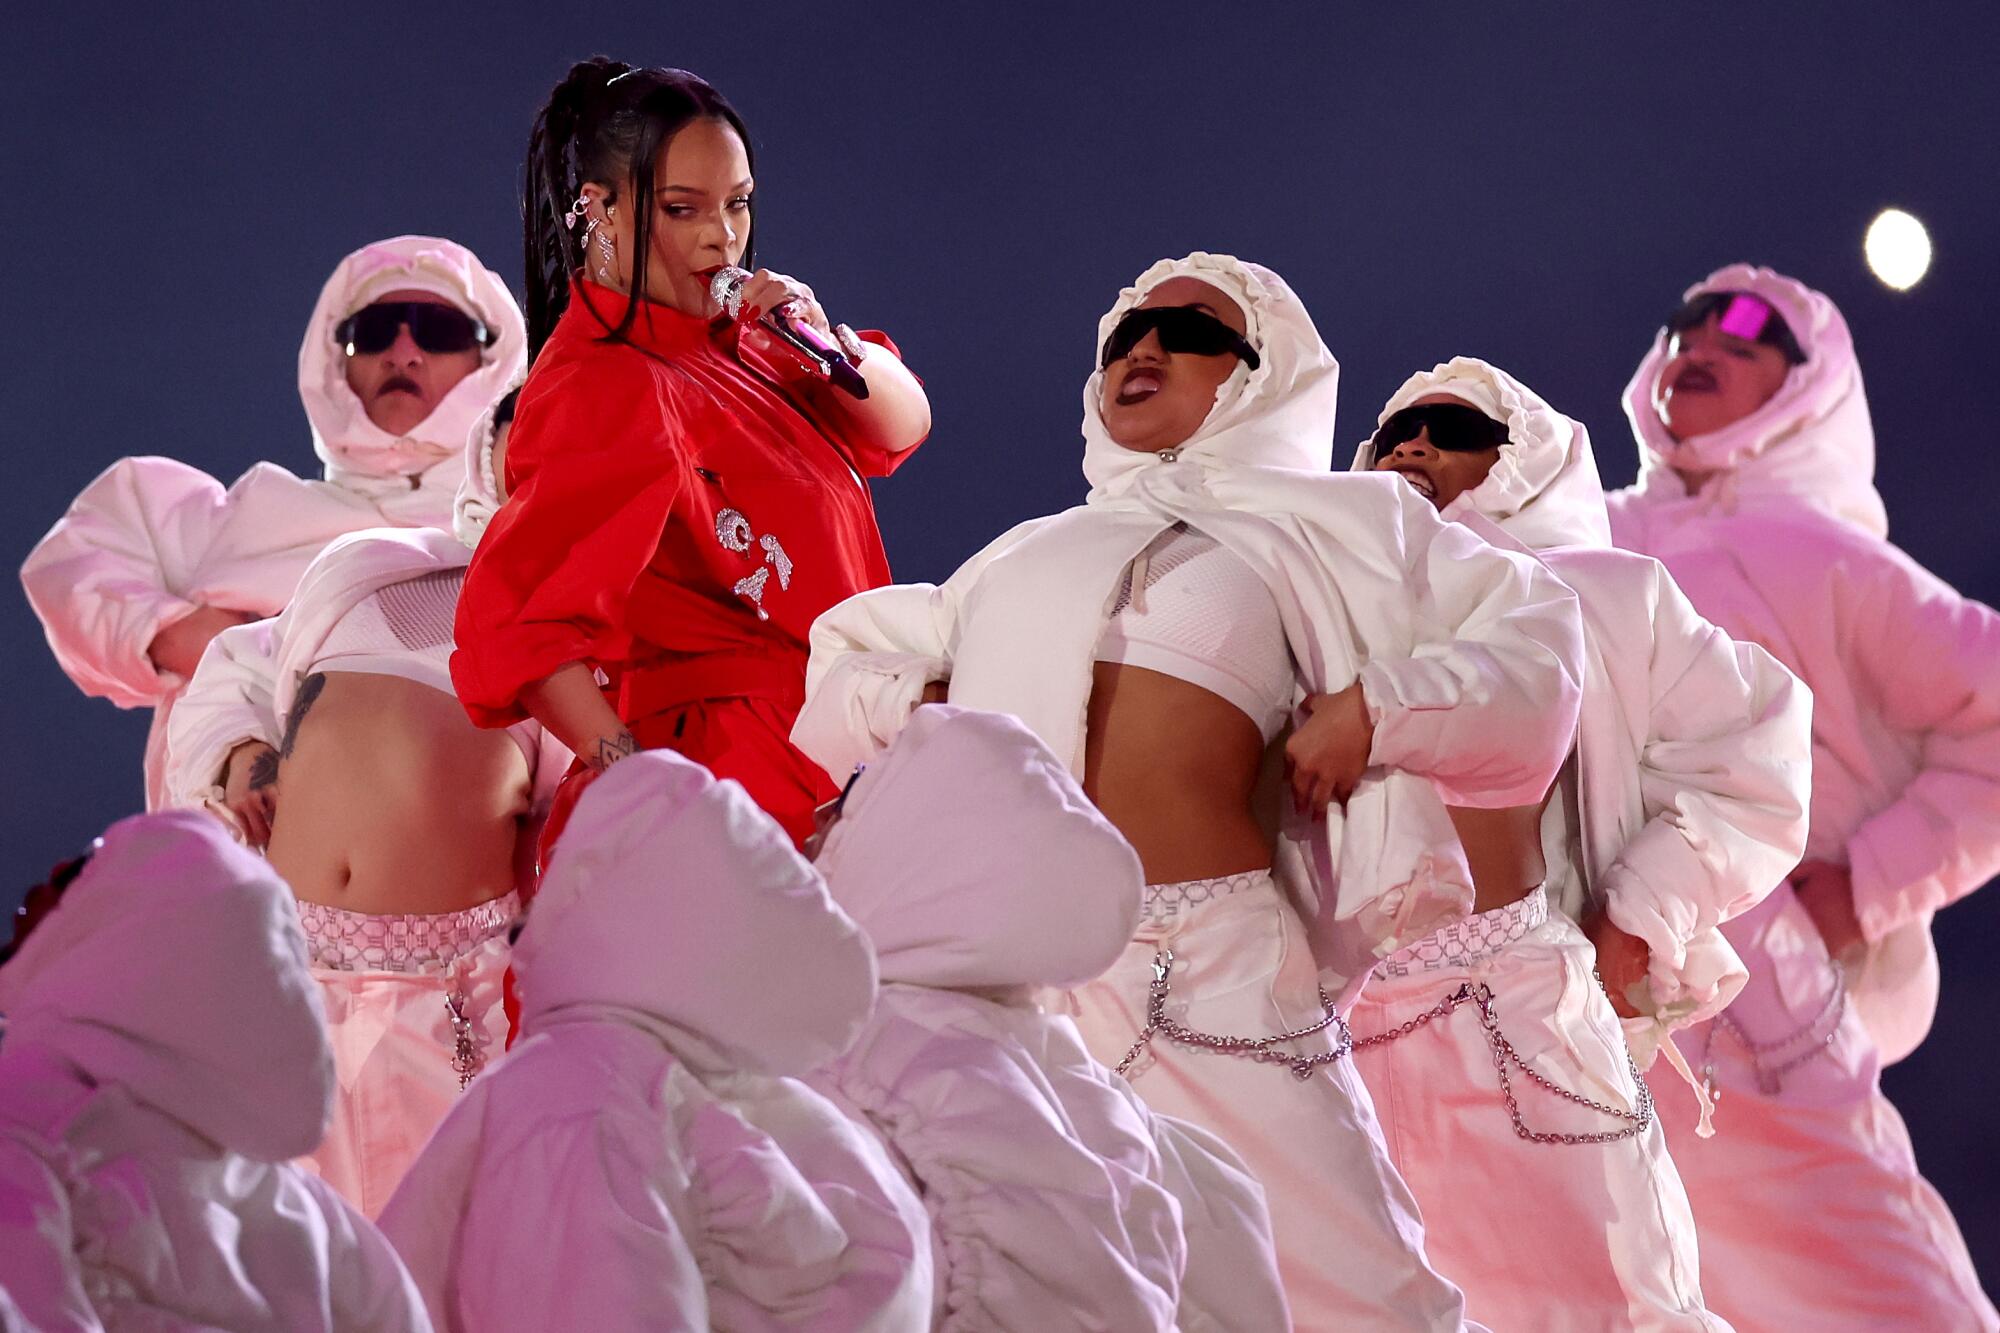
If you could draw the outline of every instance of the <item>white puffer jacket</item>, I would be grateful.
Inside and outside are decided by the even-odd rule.
[[[1078,774],[1092,661],[1124,570],[1153,539],[1179,521],[1204,533],[1259,574],[1276,600],[1301,693],[1333,693],[1358,681],[1376,723],[1370,765],[1349,801],[1316,820],[1282,810],[1277,873],[1305,919],[1327,987],[1349,1002],[1379,959],[1471,909],[1471,877],[1440,801],[1499,808],[1541,798],[1562,762],[1575,721],[1583,654],[1574,596],[1534,560],[1490,547],[1461,526],[1442,523],[1427,503],[1394,478],[1329,475],[1338,368],[1297,295],[1272,271],[1228,256],[1199,253],[1150,267],[1099,322],[1098,344],[1149,289],[1173,277],[1196,277],[1229,294],[1242,308],[1261,366],[1238,365],[1200,429],[1167,456],[1124,449],[1111,439],[1098,413],[1101,370],[1084,385],[1084,471],[1093,486],[1083,506],[1023,524],[993,542],[942,585],[901,585],[868,591],[827,610],[813,626],[805,701],[792,740],[837,778],[893,738],[928,681],[949,679],[951,702],[1018,715]]]
[[[204,814],[177,811],[128,818],[108,830],[94,858],[0,976],[0,1283],[33,1329],[65,1333],[124,1328],[227,1329],[251,1333],[428,1330],[431,1326],[408,1275],[385,1239],[329,1187],[286,1162],[318,1144],[330,1113],[335,1073],[291,893],[273,872]]]
[[[157,455],[122,458],[91,482],[31,552],[22,569],[22,583],[60,664],[82,690],[125,708],[155,708],[146,769],[148,808],[162,805],[166,717],[186,681],[154,666],[146,651],[161,630],[207,606],[269,616],[284,608],[308,563],[334,536],[378,526],[449,527],[467,433],[476,419],[525,368],[525,328],[507,286],[469,251],[443,238],[403,236],[369,245],[345,258],[324,286],[300,347],[299,384],[325,480],[304,480],[274,463],[258,462],[227,488],[197,468]],[[479,316],[498,336],[482,353],[481,367],[454,387],[410,437],[392,438],[371,423],[347,382],[332,330],[342,319],[383,293],[405,288],[430,291]]]
[[[939,705],[918,710],[887,754],[857,780],[817,861],[832,894],[873,939],[883,990],[857,1044],[811,1079],[884,1137],[922,1195],[933,1219],[938,1329],[1240,1329],[1288,1327],[1262,1191],[1232,1152],[1210,1136],[1151,1112],[1125,1082],[1091,1057],[1070,1019],[1041,1011],[1032,997],[1039,988],[1068,988],[1101,974],[1120,954],[1138,923],[1143,874],[1130,847],[1090,804],[1062,763],[1015,718]]]
[[[1458,358],[1412,376],[1384,405],[1379,421],[1429,395],[1450,394],[1506,426],[1509,436],[1487,478],[1444,508],[1443,517],[1469,523],[1497,544],[1511,541],[1534,553],[1578,595],[1588,652],[1572,785],[1581,829],[1568,829],[1564,800],[1552,801],[1546,835],[1555,904],[1574,918],[1594,903],[1621,929],[1646,941],[1651,957],[1647,995],[1628,997],[1648,1017],[1625,1024],[1636,1056],[1647,1064],[1668,1030],[1712,1016],[1740,992],[1747,973],[1718,926],[1758,903],[1797,861],[1806,837],[1811,694],[1764,650],[1734,641],[1699,614],[1657,561],[1610,547],[1604,495],[1586,430],[1502,370],[1473,358]],[[1373,445],[1363,442],[1354,466],[1372,467]]]
[[[668,751],[625,758],[592,783],[580,799],[512,956],[522,998],[523,1040],[475,1081],[444,1120],[382,1214],[381,1226],[405,1256],[438,1327],[449,1330],[795,1328],[897,1331],[924,1327],[932,1304],[931,1261],[924,1209],[875,1139],[794,1077],[843,1053],[874,1004],[876,966],[866,939],[828,898],[820,878],[741,788]]]
[[[1814,691],[1812,812],[1805,857],[1849,865],[1867,954],[1848,980],[1854,1003],[1888,1063],[1911,1052],[1928,1031],[1937,1000],[1937,963],[1928,928],[1933,914],[2000,872],[2000,614],[1959,594],[1886,541],[1885,511],[1872,483],[1876,444],[1847,324],[1829,298],[1773,271],[1737,264],[1710,275],[1688,292],[1748,291],[1772,304],[1809,355],[1763,408],[1724,430],[1676,443],[1652,405],[1668,344],[1663,330],[1626,390],[1625,407],[1643,456],[1640,483],[1608,498],[1617,544],[1659,558],[1701,612],[1736,638],[1762,645]],[[1822,996],[1801,992],[1781,997],[1802,1024],[1817,1009]],[[1722,473],[1690,496],[1674,466]]]

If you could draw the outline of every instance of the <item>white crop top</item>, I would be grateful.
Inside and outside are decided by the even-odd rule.
[[[1279,731],[1293,708],[1297,674],[1274,596],[1249,565],[1204,534],[1179,524],[1156,537],[1128,568],[1095,660],[1152,669],[1212,692],[1250,716],[1267,742]]]
[[[454,695],[449,672],[456,604],[466,571],[461,568],[433,572],[380,588],[355,605],[330,629],[311,668],[314,672],[331,671],[397,675]]]
[[[356,604],[330,629],[310,670],[314,672],[345,672],[399,676],[456,697],[448,666],[454,647],[454,615],[466,573],[464,567],[436,571],[382,587]],[[538,752],[533,723],[518,723],[507,729],[534,772]]]

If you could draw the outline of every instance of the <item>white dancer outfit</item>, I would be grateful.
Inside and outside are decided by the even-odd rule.
[[[1012,717],[937,705],[918,710],[888,753],[855,782],[816,862],[831,893],[876,945],[883,989],[856,1046],[808,1080],[880,1132],[921,1193],[933,1219],[938,1329],[1248,1330],[1289,1328],[1262,1191],[1231,1151],[1197,1128],[1154,1115],[1124,1081],[1090,1056],[1070,1019],[1045,1013],[1033,1001],[1036,988],[1072,986],[1100,974],[1123,950],[1136,928],[1143,876],[1136,856],[1042,743]]]
[[[23,1327],[49,1333],[92,1333],[105,1329],[227,1329],[243,1333],[427,1331],[431,1326],[408,1274],[383,1236],[333,1190],[285,1161],[318,1141],[328,1114],[334,1072],[289,892],[273,872],[205,815],[182,811],[129,818],[108,829],[95,856],[0,974],[0,1285],[19,1308]]]
[[[196,468],[158,455],[120,458],[89,485],[27,557],[20,577],[60,664],[84,692],[126,708],[152,707],[155,715],[146,753],[146,807],[163,806],[167,718],[186,681],[152,663],[147,650],[159,632],[207,605],[268,617],[284,609],[306,567],[330,540],[348,532],[380,526],[446,527],[469,427],[525,368],[525,328],[507,285],[464,247],[440,238],[405,236],[371,244],[345,258],[323,288],[300,349],[299,386],[325,480],[304,480],[271,462],[258,462],[227,488]],[[385,293],[402,289],[432,292],[482,320],[497,337],[482,350],[480,367],[453,388],[410,436],[393,437],[373,424],[350,386],[333,332],[342,319]]]
[[[780,830],[741,789],[669,751],[646,751],[615,763],[582,795],[514,952],[523,1005],[523,1039],[476,1081],[449,1113],[383,1215],[382,1226],[406,1258],[439,1329],[876,1329],[897,1332],[926,1326],[933,1297],[925,1209],[874,1137],[793,1077],[838,1056],[859,1033],[874,1000],[877,972],[870,947]]]
[[[1717,1013],[1743,985],[1745,971],[1717,927],[1759,901],[1796,862],[1806,839],[1811,695],[1763,649],[1736,643],[1700,616],[1655,560],[1611,549],[1603,491],[1586,431],[1501,370],[1462,357],[1410,377],[1382,409],[1380,421],[1430,395],[1450,395],[1505,426],[1508,435],[1487,478],[1441,510],[1495,542],[1533,552],[1579,596],[1588,653],[1576,749],[1542,820],[1547,883],[1519,901],[1452,925],[1385,961],[1352,1012],[1357,1064],[1370,1089],[1395,1163],[1425,1210],[1431,1259],[1467,1292],[1468,1312],[1498,1330],[1689,1330],[1727,1327],[1702,1307],[1694,1218],[1628,1050],[1648,1064],[1669,1030]],[[1642,1016],[1622,1025],[1594,977],[1595,952],[1577,924],[1593,908],[1648,945],[1648,976],[1629,999]],[[1372,440],[1356,453],[1357,470],[1374,466]]]
[[[505,934],[531,884],[495,885],[495,898],[461,911],[429,915],[360,913],[321,903],[299,903],[314,975],[320,984],[339,1077],[333,1120],[325,1141],[303,1161],[372,1217],[380,1213],[407,1168],[465,1085],[506,1046],[509,1025],[502,997],[509,953]],[[457,536],[433,529],[378,529],[338,538],[308,568],[289,607],[276,619],[228,629],[216,636],[174,712],[169,731],[167,785],[170,802],[205,808],[231,822],[220,785],[230,751],[247,740],[278,746],[302,682],[317,672],[396,674],[455,698],[448,669],[457,596],[471,551],[496,503],[490,491],[491,425],[475,424],[454,517]],[[523,756],[521,838],[529,848],[572,755],[555,737],[530,720],[508,730]]]
[[[1008,532],[939,587],[902,585],[861,594],[820,617],[795,742],[836,776],[890,742],[929,681],[948,679],[951,702],[1018,715],[1079,775],[1091,672],[1127,574],[1147,598],[1152,565],[1163,566],[1151,605],[1163,607],[1173,586],[1231,585],[1230,561],[1257,571],[1283,632],[1204,651],[1197,635],[1137,634],[1169,641],[1159,663],[1195,655],[1254,690],[1290,652],[1293,701],[1360,682],[1376,726],[1370,767],[1346,805],[1316,822],[1283,813],[1277,879],[1264,871],[1213,884],[1152,886],[1141,930],[1106,976],[1072,993],[1084,1039],[1099,1060],[1120,1061],[1145,1029],[1156,955],[1173,950],[1167,1015],[1210,1034],[1259,1035],[1305,1030],[1289,1051],[1259,1047],[1263,1058],[1310,1060],[1312,1077],[1155,1037],[1132,1079],[1151,1107],[1200,1124],[1240,1152],[1266,1190],[1287,1297],[1301,1328],[1456,1328],[1463,1299],[1424,1262],[1421,1219],[1387,1158],[1364,1088],[1327,1033],[1340,1025],[1320,986],[1348,1002],[1378,960],[1470,909],[1471,879],[1440,801],[1502,807],[1539,799],[1559,768],[1575,719],[1583,649],[1573,596],[1532,560],[1491,549],[1392,478],[1328,475],[1338,369],[1297,298],[1274,273],[1227,257],[1199,254],[1151,268],[1102,321],[1099,341],[1155,283],[1184,274],[1214,284],[1241,304],[1262,367],[1237,366],[1205,423],[1183,446],[1159,456],[1118,447],[1098,417],[1099,372],[1085,386],[1086,504]],[[1233,606],[1200,611],[1223,621],[1264,611]],[[1188,544],[1171,532],[1180,523],[1216,545]],[[1241,651],[1262,642],[1264,658],[1245,667]]]
[[[1703,1290],[1743,1330],[1992,1329],[2000,1326],[1945,1203],[1919,1173],[1904,1123],[1879,1089],[1879,1067],[1908,1055],[1929,1029],[1938,995],[1931,917],[2000,870],[2000,614],[1963,597],[1886,541],[1887,517],[1873,484],[1874,436],[1849,329],[1828,297],[1767,269],[1736,265],[1714,273],[1687,293],[1750,292],[1780,315],[1807,354],[1765,406],[1722,430],[1675,443],[1652,404],[1668,341],[1663,330],[1627,388],[1624,405],[1643,454],[1639,484],[1609,497],[1614,539],[1662,560],[1697,608],[1736,638],[1763,645],[1814,690],[1812,821],[1804,856],[1849,866],[1866,949],[1837,967],[1788,884],[1724,929],[1750,969],[1750,983],[1721,1019],[1678,1034],[1680,1048],[1718,1091],[1714,1138],[1696,1141],[1691,1095],[1656,1081],[1657,1100],[1701,1231]],[[1721,473],[1690,496],[1673,466]]]

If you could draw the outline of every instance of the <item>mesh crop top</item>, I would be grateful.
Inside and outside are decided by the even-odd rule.
[[[467,570],[460,568],[436,571],[382,587],[356,604],[330,629],[311,668],[312,672],[345,672],[399,676],[456,697],[449,670],[456,607]],[[533,723],[518,723],[507,730],[533,771],[538,760]]]
[[[1289,717],[1296,691],[1296,671],[1275,599],[1267,586],[1246,563],[1204,534],[1178,524],[1156,537],[1128,568],[1095,660],[1152,669],[1212,692],[1249,716],[1268,743]]]

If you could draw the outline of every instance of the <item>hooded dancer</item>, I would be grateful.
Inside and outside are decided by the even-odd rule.
[[[1390,478],[1329,475],[1337,368],[1300,301],[1275,273],[1230,257],[1200,253],[1151,267],[1100,322],[1101,360],[1084,388],[1086,504],[1013,529],[939,586],[911,585],[860,595],[820,619],[797,742],[832,772],[843,772],[890,741],[926,695],[1022,717],[1138,851],[1149,883],[1140,932],[1106,976],[1072,993],[1091,1053],[1126,1068],[1149,1105],[1216,1132],[1242,1154],[1267,1193],[1286,1295],[1301,1327],[1437,1327],[1458,1321],[1461,1297],[1424,1263],[1417,1211],[1388,1163],[1365,1092],[1343,1056],[1340,1014],[1377,960],[1471,908],[1472,880],[1440,801],[1506,806],[1540,798],[1560,765],[1575,723],[1582,652],[1574,597],[1531,559],[1494,550]],[[1274,736],[1297,715],[1284,747],[1293,799],[1284,818],[1258,777]]]
[[[1879,1088],[1879,1067],[1908,1055],[1928,1030],[1938,995],[1931,917],[2000,870],[2000,615],[1956,592],[1886,541],[1885,509],[1873,486],[1874,436],[1849,329],[1829,298],[1771,270],[1735,264],[1693,286],[1628,385],[1624,405],[1643,454],[1639,484],[1609,498],[1614,539],[1661,560],[1695,605],[1735,638],[1763,645],[1814,692],[1811,822],[1803,863],[1758,907],[1724,926],[1751,975],[1743,994],[1715,1021],[1681,1032],[1677,1042],[1717,1094],[1716,1137],[1696,1141],[1691,1096],[1656,1081],[1655,1093],[1702,1233],[1703,1290],[1743,1328],[1963,1328],[2000,1326],[1945,1203],[1919,1174],[1905,1126]]]
[[[571,754],[531,720],[499,733],[474,728],[453,694],[448,670],[453,614],[466,563],[499,499],[489,491],[495,435],[490,419],[474,426],[455,516],[456,536],[433,529],[375,530],[339,538],[310,566],[282,616],[218,634],[176,710],[170,729],[168,788],[175,804],[205,805],[263,848],[295,893],[329,1024],[339,1080],[332,1127],[307,1162],[372,1217],[381,1211],[407,1166],[466,1083],[505,1046],[508,1024],[501,997],[508,956],[505,934],[531,881],[536,834]]]
[[[1073,1023],[1036,1006],[1036,989],[1077,986],[1113,964],[1137,927],[1143,880],[1137,857],[1050,751],[1015,718],[934,704],[915,713],[886,756],[860,773],[839,802],[814,859],[832,894],[875,944],[883,989],[857,1044],[809,1080],[880,1132],[923,1196],[933,1218],[937,1329],[1281,1329],[1289,1326],[1261,1191],[1231,1152],[1192,1127],[1154,1116],[1128,1086],[1088,1054]]]
[[[326,1124],[334,1072],[291,898],[274,873],[205,815],[169,811],[112,825],[85,863],[71,862],[31,893],[14,941],[0,963],[0,1282],[32,1328],[47,1333],[137,1327],[227,1329],[250,1333],[429,1330],[412,1280],[382,1236],[329,1187],[285,1162],[316,1144]]]
[[[876,967],[866,939],[829,899],[819,878],[740,788],[671,753],[647,753],[623,762],[584,792],[514,951],[523,1000],[523,1039],[454,1105],[384,1213],[382,1225],[410,1265],[438,1327],[451,1330],[784,1328],[904,1330],[923,1327],[931,1306],[931,1263],[924,1210],[873,1137],[792,1077],[838,1056],[859,1033],[875,997]]]
[[[1694,1221],[1626,1043],[1648,1063],[1670,1029],[1714,1014],[1742,987],[1745,973],[1717,926],[1758,902],[1796,860],[1805,840],[1811,696],[1762,649],[1735,643],[1697,614],[1656,561],[1611,549],[1602,490],[1586,431],[1501,370],[1461,357],[1410,378],[1389,401],[1354,467],[1399,472],[1442,513],[1494,541],[1532,551],[1579,596],[1588,651],[1576,751],[1549,798],[1510,812],[1465,812],[1460,826],[1480,890],[1479,912],[1384,960],[1352,1014],[1358,1066],[1370,1088],[1394,1161],[1427,1213],[1430,1257],[1467,1291],[1469,1312],[1499,1329],[1716,1329],[1699,1290]],[[1495,1227],[1490,1211],[1456,1206],[1457,1200],[1534,1196],[1533,1228]]]
[[[786,738],[803,693],[808,628],[820,610],[889,578],[866,478],[888,475],[929,432],[929,406],[891,346],[841,335],[868,397],[850,398],[771,355],[771,337],[753,315],[776,310],[830,333],[809,287],[761,269],[740,287],[742,322],[717,318],[710,285],[723,267],[750,264],[755,181],[744,123],[717,90],[686,70],[636,69],[602,59],[579,63],[553,92],[531,132],[525,205],[532,371],[502,481],[513,498],[473,562],[460,605],[453,680],[480,726],[506,726],[532,714],[574,750],[581,761],[547,826],[550,843],[589,776],[637,748],[671,748],[738,782],[800,842],[811,832],[813,809],[835,791]]]
[[[145,756],[147,808],[162,806],[167,717],[209,642],[223,628],[273,615],[285,607],[306,566],[336,535],[377,526],[446,527],[468,429],[525,366],[525,337],[519,310],[504,283],[468,250],[440,237],[404,236],[371,244],[344,258],[322,290],[300,347],[299,386],[325,479],[305,481],[273,463],[259,462],[228,488],[198,469],[158,455],[121,458],[89,485],[30,554],[22,569],[22,583],[60,664],[82,690],[126,708],[151,707],[155,714]]]

